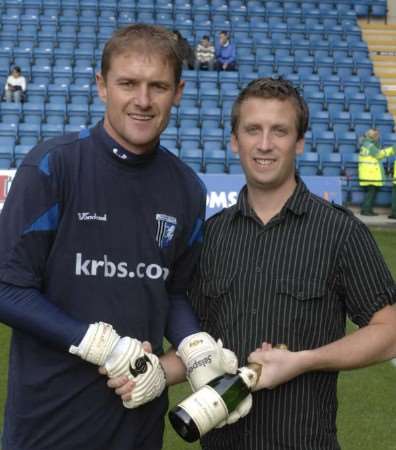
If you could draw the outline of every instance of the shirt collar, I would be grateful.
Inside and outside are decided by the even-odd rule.
[[[154,159],[158,152],[158,143],[149,153],[140,155],[135,154],[127,150],[111,137],[105,129],[103,120],[98,123],[97,128],[101,142],[106,152],[118,161],[130,165],[135,166],[149,163]]]
[[[310,193],[305,184],[297,174],[296,177],[297,185],[292,195],[286,202],[280,213],[281,217],[285,215],[287,210],[288,210],[298,216],[302,215],[307,212]],[[247,185],[245,185],[240,192],[235,207],[229,209],[229,213],[234,217],[237,215],[252,217],[256,217],[256,214],[249,204],[247,196]]]

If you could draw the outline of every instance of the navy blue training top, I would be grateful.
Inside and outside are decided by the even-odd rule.
[[[91,129],[49,140],[36,146],[27,156],[18,170],[0,217],[0,281],[16,286],[38,289],[54,304],[73,318],[88,323],[99,321],[111,323],[119,334],[150,341],[156,354],[161,354],[169,304],[169,295],[179,295],[186,291],[200,251],[200,229],[205,213],[205,189],[197,175],[179,159],[160,146],[148,155],[122,159],[123,150],[105,131],[101,123]],[[125,410],[120,400],[106,385],[106,378],[98,374],[96,367],[25,332],[14,329],[10,351],[9,384],[3,439],[3,450],[80,450],[119,450],[134,449],[132,434],[143,427],[153,414],[159,417],[165,413],[167,405],[166,395],[136,410]]]

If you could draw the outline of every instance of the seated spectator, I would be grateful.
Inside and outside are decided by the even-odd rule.
[[[20,103],[23,99],[24,94],[26,90],[26,78],[22,75],[20,67],[15,66],[12,70],[6,81],[5,90],[5,97],[7,102],[13,102]]]
[[[181,33],[177,30],[173,30],[173,31],[175,38],[178,42],[181,50],[183,61],[183,68],[188,69],[193,69],[194,67],[194,52],[187,40],[187,39],[183,37]]]
[[[200,69],[206,69],[213,70],[215,61],[215,49],[212,43],[211,43],[208,35],[204,35],[201,40],[198,44],[196,48],[195,57],[195,69],[199,70]]]
[[[217,70],[231,71],[236,70],[236,53],[235,44],[230,41],[229,35],[227,31],[221,31],[219,34],[219,40],[216,46],[216,66]]]

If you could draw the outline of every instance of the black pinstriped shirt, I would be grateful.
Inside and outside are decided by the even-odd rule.
[[[199,270],[190,293],[194,307],[200,317],[204,330],[223,340],[224,346],[235,351],[242,366],[246,361],[247,355],[264,341],[275,343],[286,343],[291,351],[316,348],[344,337],[347,314],[359,326],[366,326],[374,313],[385,306],[396,302],[396,286],[372,236],[367,227],[344,208],[331,204],[309,192],[302,181],[298,180],[296,189],[278,215],[264,226],[248,204],[246,186],[240,193],[237,204],[208,219]],[[336,436],[336,391],[337,373],[320,371],[304,374],[273,390],[264,390],[254,393],[254,404],[250,414],[233,425],[211,432],[201,441],[204,450],[335,450],[340,448]]]

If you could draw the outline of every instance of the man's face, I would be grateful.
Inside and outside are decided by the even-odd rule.
[[[202,43],[204,47],[208,47],[209,45],[209,40],[205,38],[203,40],[202,38]]]
[[[172,105],[178,104],[181,98],[184,84],[182,80],[176,87],[174,76],[174,69],[166,62],[165,58],[158,54],[146,54],[133,51],[113,56],[106,80],[99,73],[96,78],[99,95],[106,105],[106,111],[104,125],[107,132],[121,145],[134,154],[143,154],[152,150],[154,145],[158,142],[161,132],[166,128]]]
[[[228,41],[228,36],[226,34],[222,33],[220,33],[219,38],[221,45],[225,45]]]
[[[246,176],[248,187],[268,190],[281,189],[294,186],[295,181],[295,155],[303,153],[304,139],[297,140],[296,112],[292,102],[288,100],[282,101],[275,99],[265,99],[252,97],[246,100],[240,105],[239,121],[236,131],[231,138],[231,144],[232,150],[240,155],[240,160]]]

